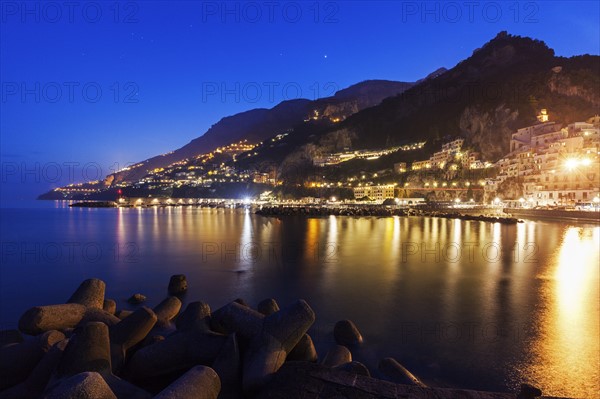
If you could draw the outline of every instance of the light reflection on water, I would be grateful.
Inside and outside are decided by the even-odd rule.
[[[569,227],[564,230],[561,242],[552,255],[552,259],[549,265],[539,276],[542,281],[541,294],[542,302],[535,326],[537,331],[536,339],[530,341],[527,350],[531,355],[522,365],[520,369],[525,377],[532,381],[541,381],[548,391],[556,395],[587,397],[599,396],[600,335],[598,329],[599,325],[600,304],[598,296],[599,276],[599,257],[600,227],[588,228]]]
[[[511,391],[525,380],[541,387],[545,394],[587,397],[597,396],[599,372],[599,226],[530,222],[514,226],[433,218],[348,218],[344,217],[269,219],[240,210],[174,208],[158,209],[60,209],[1,210],[2,243],[94,242],[106,249],[116,245],[122,250],[117,258],[111,251],[97,262],[47,262],[3,252],[0,287],[0,315],[3,328],[14,327],[19,314],[29,306],[64,301],[81,280],[95,275],[107,281],[107,295],[117,299],[120,307],[128,307],[124,300],[134,292],[146,293],[151,307],[163,299],[170,274],[186,273],[191,289],[184,301],[205,300],[214,308],[240,296],[253,305],[266,297],[274,297],[283,305],[302,296],[317,311],[317,322],[311,332],[321,354],[332,342],[331,330],[335,321],[348,317],[357,323],[367,341],[352,354],[374,371],[380,358],[392,355],[432,385]],[[134,263],[122,253],[126,243],[135,244]]]

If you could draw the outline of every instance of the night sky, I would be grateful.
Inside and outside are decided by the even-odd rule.
[[[561,56],[600,54],[600,2],[373,2],[350,1],[330,2],[199,2],[192,1],[172,2],[150,1],[126,2],[31,2],[1,1],[0,66],[2,89],[0,124],[2,173],[2,199],[33,198],[47,189],[73,181],[101,177],[127,164],[178,148],[202,134],[222,117],[256,107],[272,107],[282,100],[301,97],[311,99],[331,95],[334,91],[367,79],[414,81],[441,67],[451,68],[501,31],[543,40]]]

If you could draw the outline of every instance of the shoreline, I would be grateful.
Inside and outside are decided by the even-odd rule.
[[[512,215],[516,217],[529,219],[532,220],[548,220],[561,221],[588,222],[600,224],[600,212],[594,211],[560,210],[532,209],[503,208],[504,213]]]
[[[185,203],[175,202],[166,204],[137,206],[129,204],[121,205],[113,201],[84,201],[72,203],[68,207],[83,208],[137,208],[141,209],[152,208],[179,207],[213,208],[220,209],[250,209],[255,214],[267,217],[279,217],[292,216],[315,217],[340,216],[355,217],[372,217],[413,216],[434,217],[507,224],[523,223],[523,219],[534,220],[564,221],[600,224],[600,212],[590,211],[539,209],[509,208],[488,207],[458,208],[436,207],[405,207],[370,204],[347,204],[331,206],[310,204],[274,205],[251,204],[243,201],[227,204],[225,200],[219,202]]]
[[[142,398],[196,398],[198,390],[206,394],[202,398],[299,398],[318,393],[318,397],[327,398],[343,393],[345,397],[365,398],[394,398],[407,395],[416,399],[435,397],[443,399],[457,397],[487,399],[530,399],[541,397],[542,391],[530,385],[522,384],[519,394],[428,386],[393,358],[383,358],[376,369],[369,370],[365,365],[352,359],[352,352],[362,346],[363,338],[357,326],[350,320],[339,320],[333,329],[334,342],[326,353],[318,353],[308,332],[317,317],[310,305],[301,299],[281,309],[273,298],[262,300],[255,309],[239,298],[214,311],[205,302],[190,302],[184,310],[179,297],[188,291],[186,275],[172,275],[168,287],[169,295],[153,309],[143,306],[146,298],[140,294],[132,295],[128,302],[139,306],[133,311],[118,310],[115,300],[105,298],[106,285],[101,279],[84,280],[66,303],[33,307],[23,313],[19,322],[19,330],[2,330],[2,365],[2,379],[0,398],[60,396],[66,398],[77,398],[77,392],[92,388],[101,395],[93,397]]]

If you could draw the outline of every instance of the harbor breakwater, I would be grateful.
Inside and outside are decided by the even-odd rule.
[[[380,217],[403,216],[423,216],[476,221],[509,224],[516,224],[521,220],[511,217],[493,215],[482,215],[462,213],[451,210],[441,210],[437,209],[433,210],[425,209],[375,206],[369,207],[324,207],[280,206],[264,206],[255,213],[259,215],[275,217],[288,216],[306,216],[310,217],[333,216],[350,216],[356,217],[371,216]]]
[[[2,331],[0,335],[0,398],[170,398],[174,399],[211,398],[323,398],[338,397],[367,398],[436,398],[523,399],[541,397],[541,390],[524,383],[518,393],[498,393],[429,387],[393,358],[382,359],[377,370],[370,370],[363,364],[352,360],[352,351],[363,344],[363,338],[357,326],[351,320],[339,320],[332,329],[335,342],[325,354],[318,354],[308,332],[317,315],[306,301],[300,300],[280,309],[276,300],[268,297],[253,308],[242,299],[237,299],[212,312],[208,304],[200,301],[190,302],[182,312],[182,303],[178,296],[188,291],[187,280],[184,275],[174,275],[169,282],[167,297],[153,309],[142,305],[146,298],[141,294],[132,295],[127,301],[138,307],[133,311],[118,310],[115,301],[105,298],[105,283],[98,279],[89,279],[82,282],[66,303],[37,306],[25,311],[19,320],[18,329]]]

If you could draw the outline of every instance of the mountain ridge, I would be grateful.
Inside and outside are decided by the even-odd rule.
[[[271,108],[257,108],[224,117],[214,124],[202,135],[192,140],[187,144],[169,153],[158,155],[137,163],[127,170],[110,174],[106,179],[107,185],[136,180],[142,177],[149,171],[157,168],[161,168],[178,161],[211,151],[220,146],[229,144],[238,140],[245,139],[252,142],[257,142],[261,140],[286,131],[301,123],[314,109],[319,110],[324,117],[341,119],[365,108],[376,105],[384,99],[394,94],[398,94],[410,87],[415,83],[384,80],[366,80],[337,91],[333,96],[322,98],[316,100],[300,99],[287,100],[280,103]]]
[[[426,143],[419,150],[391,155],[369,163],[349,163],[343,165],[363,168],[350,175],[367,170],[374,172],[391,168],[394,162],[409,162],[426,159],[446,141],[462,136],[467,150],[479,152],[483,161],[494,162],[507,153],[512,131],[537,123],[536,117],[542,108],[547,109],[552,121],[565,124],[585,120],[598,113],[600,106],[600,56],[583,55],[567,58],[558,56],[542,41],[501,32],[451,69],[440,68],[414,83],[379,80],[367,80],[337,91],[333,96],[312,101],[304,99],[285,101],[270,109],[255,109],[222,118],[204,134],[174,152],[146,160],[135,168],[109,176],[104,183],[107,188],[123,181],[136,181],[157,165],[167,165],[203,152],[209,152],[217,146],[245,139],[258,143],[284,132],[288,134],[267,145],[257,147],[233,165],[237,171],[263,170],[265,165],[276,165],[279,180],[286,180],[288,170],[295,170],[295,177],[288,182],[296,187],[309,175],[323,175],[330,172],[340,177],[338,166],[323,171],[314,167],[314,159],[334,152],[395,147],[409,143]]]

